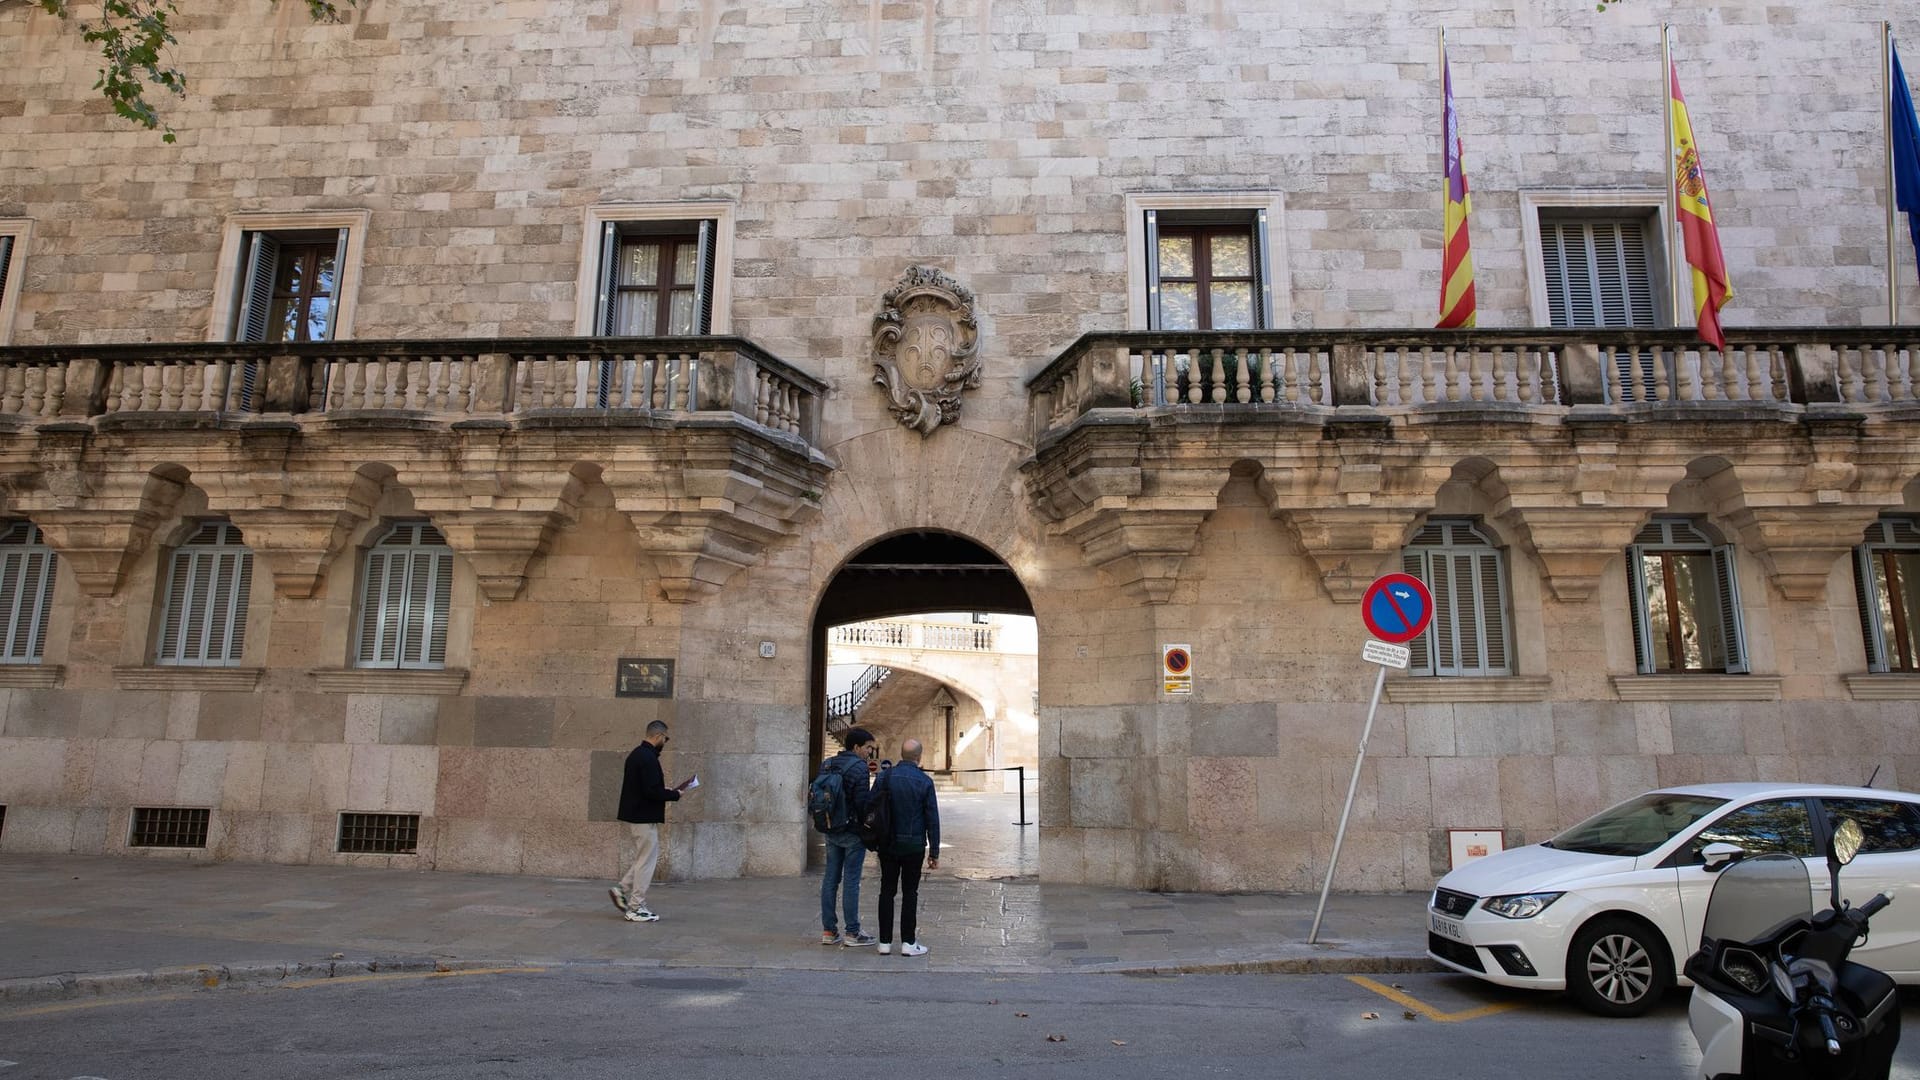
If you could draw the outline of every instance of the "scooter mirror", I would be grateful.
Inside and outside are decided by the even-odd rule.
[[[1857,854],[1863,841],[1863,831],[1855,819],[1842,819],[1834,831],[1832,842],[1832,855],[1840,865],[1849,864]]]
[[[1725,868],[1746,854],[1744,849],[1736,845],[1722,842],[1708,844],[1702,851],[1701,855],[1705,869],[1709,872],[1715,872]]]

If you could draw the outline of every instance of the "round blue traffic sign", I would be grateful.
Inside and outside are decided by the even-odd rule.
[[[1401,644],[1412,640],[1425,631],[1431,619],[1433,606],[1431,595],[1426,585],[1417,577],[1402,573],[1381,576],[1366,589],[1361,602],[1361,614],[1367,629],[1378,639],[1391,644]]]

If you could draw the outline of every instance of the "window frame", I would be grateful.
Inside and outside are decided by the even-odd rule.
[[[1408,675],[1446,678],[1511,677],[1514,673],[1511,590],[1505,553],[1495,539],[1475,517],[1434,516],[1429,518],[1401,550],[1401,569],[1425,582],[1434,598],[1435,611],[1426,631],[1408,644],[1413,656],[1408,668]],[[1454,585],[1458,567],[1451,562],[1464,557],[1472,560],[1472,571],[1479,585],[1472,590],[1472,647],[1479,662],[1472,665],[1461,663],[1466,651],[1463,647],[1461,590]],[[1491,575],[1498,635],[1488,629],[1486,584]],[[1445,587],[1439,586],[1433,568],[1436,555],[1450,560]],[[1451,664],[1441,664],[1442,644],[1450,646]],[[1424,538],[1438,532],[1438,542],[1425,542]],[[1496,649],[1503,663],[1491,663]],[[1452,640],[1442,643],[1442,634]]]
[[[0,218],[0,346],[11,345],[13,324],[25,283],[24,266],[32,235],[32,218]]]
[[[1704,521],[1681,515],[1656,515],[1641,529],[1626,550],[1627,576],[1630,594],[1630,623],[1634,638],[1636,673],[1643,675],[1744,674],[1751,673],[1737,573],[1737,554],[1732,544],[1717,541],[1715,531]],[[1722,643],[1726,662],[1723,668],[1689,668],[1682,666],[1684,658],[1675,642],[1680,620],[1670,615],[1667,648],[1672,667],[1662,672],[1655,659],[1643,556],[1671,554],[1709,554],[1714,570],[1715,600],[1720,608]],[[1670,613],[1679,610],[1669,573],[1663,573],[1662,587],[1667,596]],[[1685,529],[1700,539],[1678,538],[1677,529]]]
[[[253,579],[253,552],[239,527],[227,519],[213,518],[190,522],[183,541],[166,552],[166,572],[161,581],[160,615],[152,652],[155,666],[234,667],[243,664]],[[200,615],[205,631],[192,632],[195,575],[209,567],[213,576],[204,598],[208,608]],[[212,614],[225,607],[225,638],[217,652],[212,649]],[[236,558],[234,569],[221,594],[220,559],[228,554]],[[184,569],[187,575],[176,596],[175,584]],[[209,530],[218,530],[216,540],[202,540]],[[188,639],[195,635],[203,639],[197,650]],[[176,640],[176,647],[169,651],[169,638]]]
[[[1864,646],[1870,673],[1920,674],[1920,648],[1916,648],[1907,666],[1894,666],[1889,658],[1884,626],[1879,617],[1879,590],[1874,571],[1874,558],[1908,553],[1920,555],[1920,520],[1908,515],[1885,515],[1866,529],[1862,543],[1854,548],[1853,570]],[[1899,601],[1903,595],[1897,591],[1890,608],[1897,635],[1905,627],[1910,632],[1902,637],[1900,652],[1905,652],[1906,639],[1920,635],[1912,632],[1913,620],[1920,617],[1920,612],[1906,611]],[[1888,579],[1891,583],[1898,578],[1898,563],[1890,560],[1886,563]],[[1903,528],[1916,534],[1913,540],[1902,540],[1897,531]]]
[[[340,341],[352,339],[370,212],[365,210],[230,214],[225,223],[206,340],[217,342],[246,341],[241,323],[248,313],[250,293],[257,299],[260,247],[252,239],[257,236],[276,238],[301,234],[332,232],[336,234],[336,265],[332,296],[333,310],[326,340]]]
[[[1257,330],[1283,328],[1292,325],[1291,290],[1284,263],[1287,246],[1284,195],[1277,191],[1193,193],[1152,192],[1127,194],[1124,201],[1125,223],[1124,231],[1128,271],[1127,326],[1134,330],[1157,329],[1159,321],[1157,311],[1157,231],[1163,216],[1206,215],[1244,211],[1255,239],[1254,265]]]
[[[575,335],[586,337],[613,336],[606,331],[614,314],[612,299],[617,246],[608,243],[634,228],[636,235],[675,223],[686,223],[690,234],[709,229],[704,273],[698,268],[695,274],[711,283],[703,306],[696,290],[696,329],[704,309],[707,327],[695,336],[725,336],[732,333],[731,305],[735,204],[725,201],[691,201],[687,202],[595,205],[586,209],[576,289]]]
[[[1551,328],[1551,300],[1546,271],[1542,221],[1558,218],[1601,218],[1640,219],[1648,221],[1648,260],[1655,329],[1673,326],[1673,314],[1670,227],[1668,222],[1665,192],[1661,189],[1618,189],[1614,190],[1519,191],[1531,322],[1536,328]]]
[[[361,552],[350,646],[350,667],[363,670],[444,670],[447,666],[447,644],[452,617],[453,551],[441,531],[426,518],[403,518],[390,521]],[[415,581],[423,557],[428,560],[427,611],[420,623],[414,622]],[[401,561],[401,577],[396,587],[391,578],[376,578],[376,558],[387,568],[397,556]],[[385,614],[396,593],[400,611],[391,621]],[[413,532],[413,542],[389,543],[404,530]],[[419,649],[410,652],[407,642],[419,630]],[[391,662],[380,655],[389,645],[393,646]],[[367,637],[370,628],[375,631],[372,642]],[[438,542],[423,539],[429,532]]]
[[[46,541],[39,527],[26,518],[0,519],[0,610],[6,614],[7,621],[0,637],[0,664],[20,666],[43,665],[54,606],[53,600],[59,565],[58,554]],[[36,595],[29,595],[25,588],[16,588],[8,595],[7,582],[25,579],[36,557],[40,557]],[[23,528],[25,533],[17,543],[10,539]],[[27,638],[24,648],[17,647],[23,632]],[[23,614],[26,618],[25,629],[22,625]]]

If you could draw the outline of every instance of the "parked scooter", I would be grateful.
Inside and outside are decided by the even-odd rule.
[[[1730,845],[1710,845],[1704,853],[1709,868],[1721,867],[1704,920],[1701,948],[1685,963],[1685,974],[1695,985],[1689,1009],[1689,1024],[1703,1055],[1702,1075],[1710,1080],[1745,1078],[1834,1078],[1838,1080],[1886,1080],[1901,1030],[1895,982],[1883,973],[1848,960],[1849,953],[1868,934],[1870,918],[1891,901],[1882,893],[1856,908],[1841,901],[1839,871],[1856,856],[1863,837],[1857,822],[1841,820],[1829,845],[1830,909],[1814,914],[1810,880],[1803,860],[1781,854],[1738,860],[1740,850]]]

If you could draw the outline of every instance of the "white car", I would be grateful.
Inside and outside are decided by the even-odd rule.
[[[1832,825],[1844,817],[1858,821],[1867,836],[1858,857],[1841,876],[1843,896],[1857,904],[1883,891],[1895,902],[1874,920],[1872,937],[1853,951],[1852,960],[1884,971],[1902,984],[1920,983],[1920,795],[1879,789],[1762,783],[1689,785],[1650,792],[1608,809],[1547,841],[1473,861],[1442,877],[1430,900],[1428,953],[1449,968],[1505,986],[1569,991],[1581,1005],[1602,1015],[1631,1016],[1646,1012],[1682,977],[1678,969],[1698,946],[1708,898],[1722,859],[1779,852],[1806,858],[1816,911],[1829,905],[1829,880],[1823,852]],[[1709,845],[1732,845],[1716,849],[1712,868],[1703,854]]]

